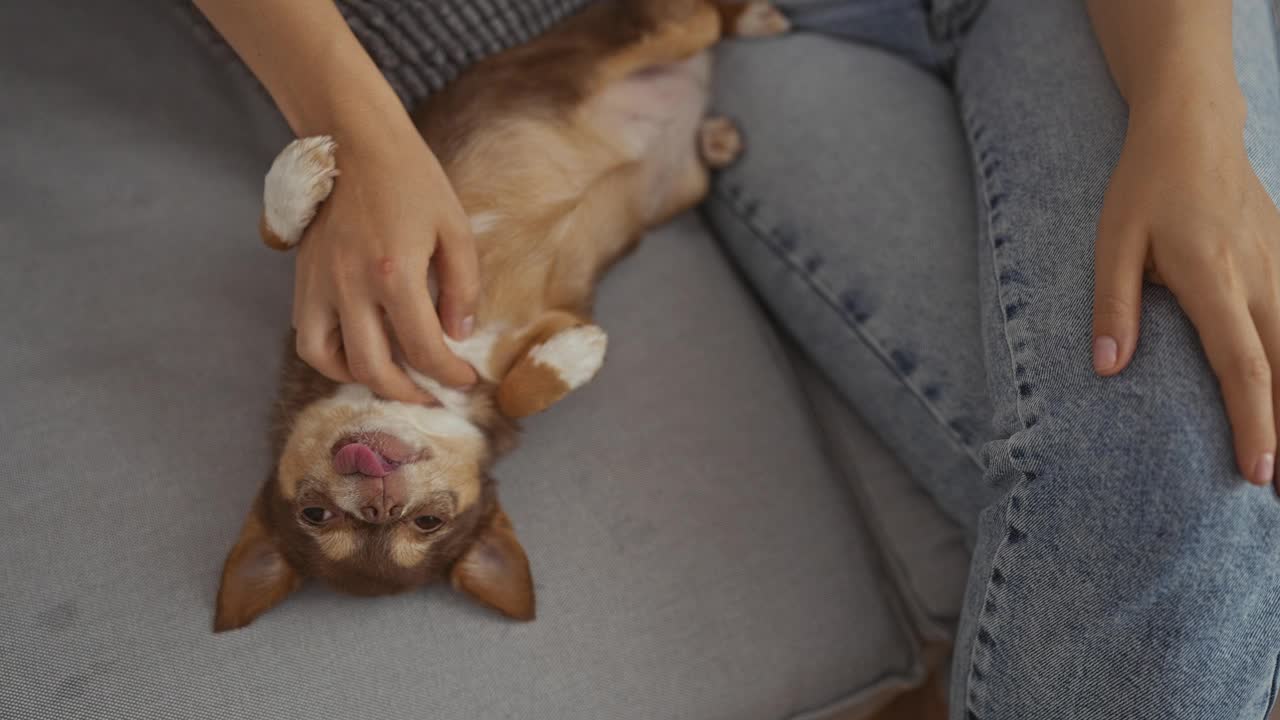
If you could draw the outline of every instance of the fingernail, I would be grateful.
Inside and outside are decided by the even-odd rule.
[[[475,321],[474,315],[470,315],[462,320],[460,330],[460,335],[459,339],[466,339],[471,335],[474,329]]]
[[[1275,472],[1275,456],[1271,453],[1265,453],[1260,456],[1255,465],[1252,478],[1253,482],[1259,485],[1264,485],[1271,484],[1274,478]]]
[[[1114,368],[1117,362],[1118,354],[1118,344],[1114,338],[1107,336],[1096,337],[1093,343],[1093,363],[1095,371],[1100,373],[1108,371]]]

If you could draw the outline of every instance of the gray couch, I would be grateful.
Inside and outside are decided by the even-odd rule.
[[[209,627],[220,565],[268,463],[264,426],[290,300],[291,260],[260,248],[254,232],[264,168],[288,137],[271,106],[226,51],[200,44],[168,1],[0,3],[0,483],[0,718],[710,718],[755,719],[852,717],[922,676],[921,644],[945,638],[958,611],[966,563],[963,541],[863,425],[779,337],[696,216],[684,216],[651,236],[604,284],[598,315],[611,335],[610,360],[595,383],[526,425],[522,448],[498,467],[501,492],[532,559],[541,613],[533,624],[514,624],[468,604],[445,588],[370,601],[311,587],[243,631],[214,636]]]

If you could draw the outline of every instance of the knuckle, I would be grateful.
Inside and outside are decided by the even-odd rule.
[[[1199,261],[1220,276],[1223,285],[1230,286],[1235,284],[1240,268],[1237,256],[1241,243],[1240,238],[1233,233],[1219,232],[1214,234],[1205,242],[1196,246],[1199,250]]]
[[[403,280],[405,274],[401,263],[397,263],[396,260],[388,256],[382,256],[372,261],[372,275],[381,284],[385,286],[397,284]]]
[[[362,383],[369,385],[373,385],[379,382],[379,370],[377,364],[368,357],[361,355],[349,357],[348,364],[348,368],[353,377]]]
[[[1105,290],[1099,290],[1095,297],[1094,315],[1098,320],[1115,321],[1128,321],[1136,316],[1138,308],[1131,300],[1113,291]]]
[[[1277,273],[1276,262],[1267,255],[1267,261],[1258,263],[1257,267],[1261,281],[1266,291],[1274,295],[1277,288],[1277,281],[1278,277]]]
[[[309,364],[315,365],[323,360],[325,355],[322,340],[318,340],[312,333],[304,332],[298,332],[295,339],[295,351],[298,356]]]
[[[1231,262],[1213,269],[1212,273],[1219,291],[1230,297],[1238,297],[1246,295],[1247,283],[1237,267]]]
[[[402,346],[408,359],[414,367],[420,370],[427,370],[435,367],[440,353],[440,346],[434,341],[428,337],[416,336],[402,340]]]
[[[336,280],[345,281],[351,281],[358,277],[361,268],[361,264],[358,257],[354,254],[350,252],[339,252],[333,259],[331,266],[332,272]]]
[[[410,271],[410,264],[405,262],[399,262],[388,257],[384,257],[374,261],[373,286],[381,296],[391,298],[415,292],[414,273]],[[424,279],[418,286],[425,294],[426,290],[425,272]]]
[[[441,230],[438,234],[442,241],[446,243],[459,242],[471,242],[472,236],[470,219],[459,206],[456,211],[446,213],[440,220]]]
[[[1259,353],[1245,353],[1237,357],[1235,363],[1236,375],[1250,385],[1259,385],[1270,386],[1271,372],[1269,363],[1266,357]]]

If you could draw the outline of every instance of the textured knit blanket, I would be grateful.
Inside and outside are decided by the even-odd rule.
[[[592,0],[338,0],[339,7],[354,32],[403,101],[411,107],[441,88],[467,67],[483,58],[522,43],[543,32],[553,24],[587,5]]]
[[[414,107],[431,94],[439,90],[469,66],[486,57],[527,41],[589,4],[593,0],[336,0],[337,5],[355,34],[406,106]],[[201,34],[219,44],[221,39],[188,2],[183,10],[196,18]]]

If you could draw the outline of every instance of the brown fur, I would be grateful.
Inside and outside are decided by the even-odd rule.
[[[553,368],[537,364],[526,358],[520,361],[504,379],[498,390],[497,400],[500,410],[509,417],[520,418],[535,414],[544,410],[566,395],[571,389]]]
[[[710,0],[605,0],[585,10],[537,40],[480,63],[417,111],[415,120],[473,218],[487,213],[496,220],[476,238],[484,289],[477,315],[477,327],[504,327],[481,374],[498,382],[481,382],[466,394],[466,419],[480,432],[399,438],[414,445],[415,459],[386,476],[353,480],[330,467],[333,448],[350,441],[343,432],[382,417],[410,428],[429,411],[348,394],[299,360],[289,344],[272,425],[272,449],[280,460],[263,486],[223,572],[214,630],[246,626],[312,576],[344,591],[362,595],[400,592],[447,576],[455,588],[515,619],[532,619],[535,605],[529,562],[499,501],[488,471],[497,457],[515,445],[515,419],[545,408],[570,390],[551,369],[526,360],[530,350],[562,330],[586,324],[597,278],[650,227],[695,204],[707,192],[707,169],[697,150],[709,141],[691,125],[687,139],[662,136],[665,116],[640,102],[629,108],[624,101],[657,74],[663,91],[700,104],[678,104],[666,112],[701,113],[701,66],[685,66],[681,76],[667,68],[705,50],[719,38],[725,17],[732,23],[740,8],[719,8]],[[363,521],[358,511],[365,498],[357,488],[375,487],[386,508],[391,492],[404,493],[383,523]],[[307,510],[326,510],[323,523],[307,520]],[[435,530],[415,524],[422,519],[441,521]],[[281,244],[263,225],[265,240]]]
[[[502,367],[502,380],[497,386],[496,405],[500,412],[510,418],[522,418],[540,412],[564,397],[571,389],[553,369],[533,362],[526,354],[531,348],[549,339],[563,330],[583,325],[584,321],[577,316],[566,312],[547,312],[530,331],[514,337],[508,353],[502,353],[504,348],[496,348],[495,356],[516,358],[515,363],[512,367]]]
[[[259,233],[262,240],[269,248],[280,251],[287,251],[292,247],[269,228],[265,214],[259,219]]]
[[[497,213],[504,218],[501,225],[476,237],[486,289],[476,318],[479,326],[498,321],[516,329],[538,322],[544,313],[565,312],[586,317],[599,275],[637,241],[643,230],[696,203],[706,191],[706,170],[698,163],[691,163],[683,187],[677,187],[656,212],[645,212],[638,201],[648,193],[643,186],[646,156],[630,157],[616,147],[584,117],[594,95],[610,83],[645,68],[681,60],[709,47],[719,35],[719,17],[710,3],[697,0],[650,0],[596,3],[535,42],[481,62],[414,114],[427,144],[435,150],[469,214]],[[514,357],[495,359],[496,366],[511,367]],[[531,158],[525,164],[512,158]]]

